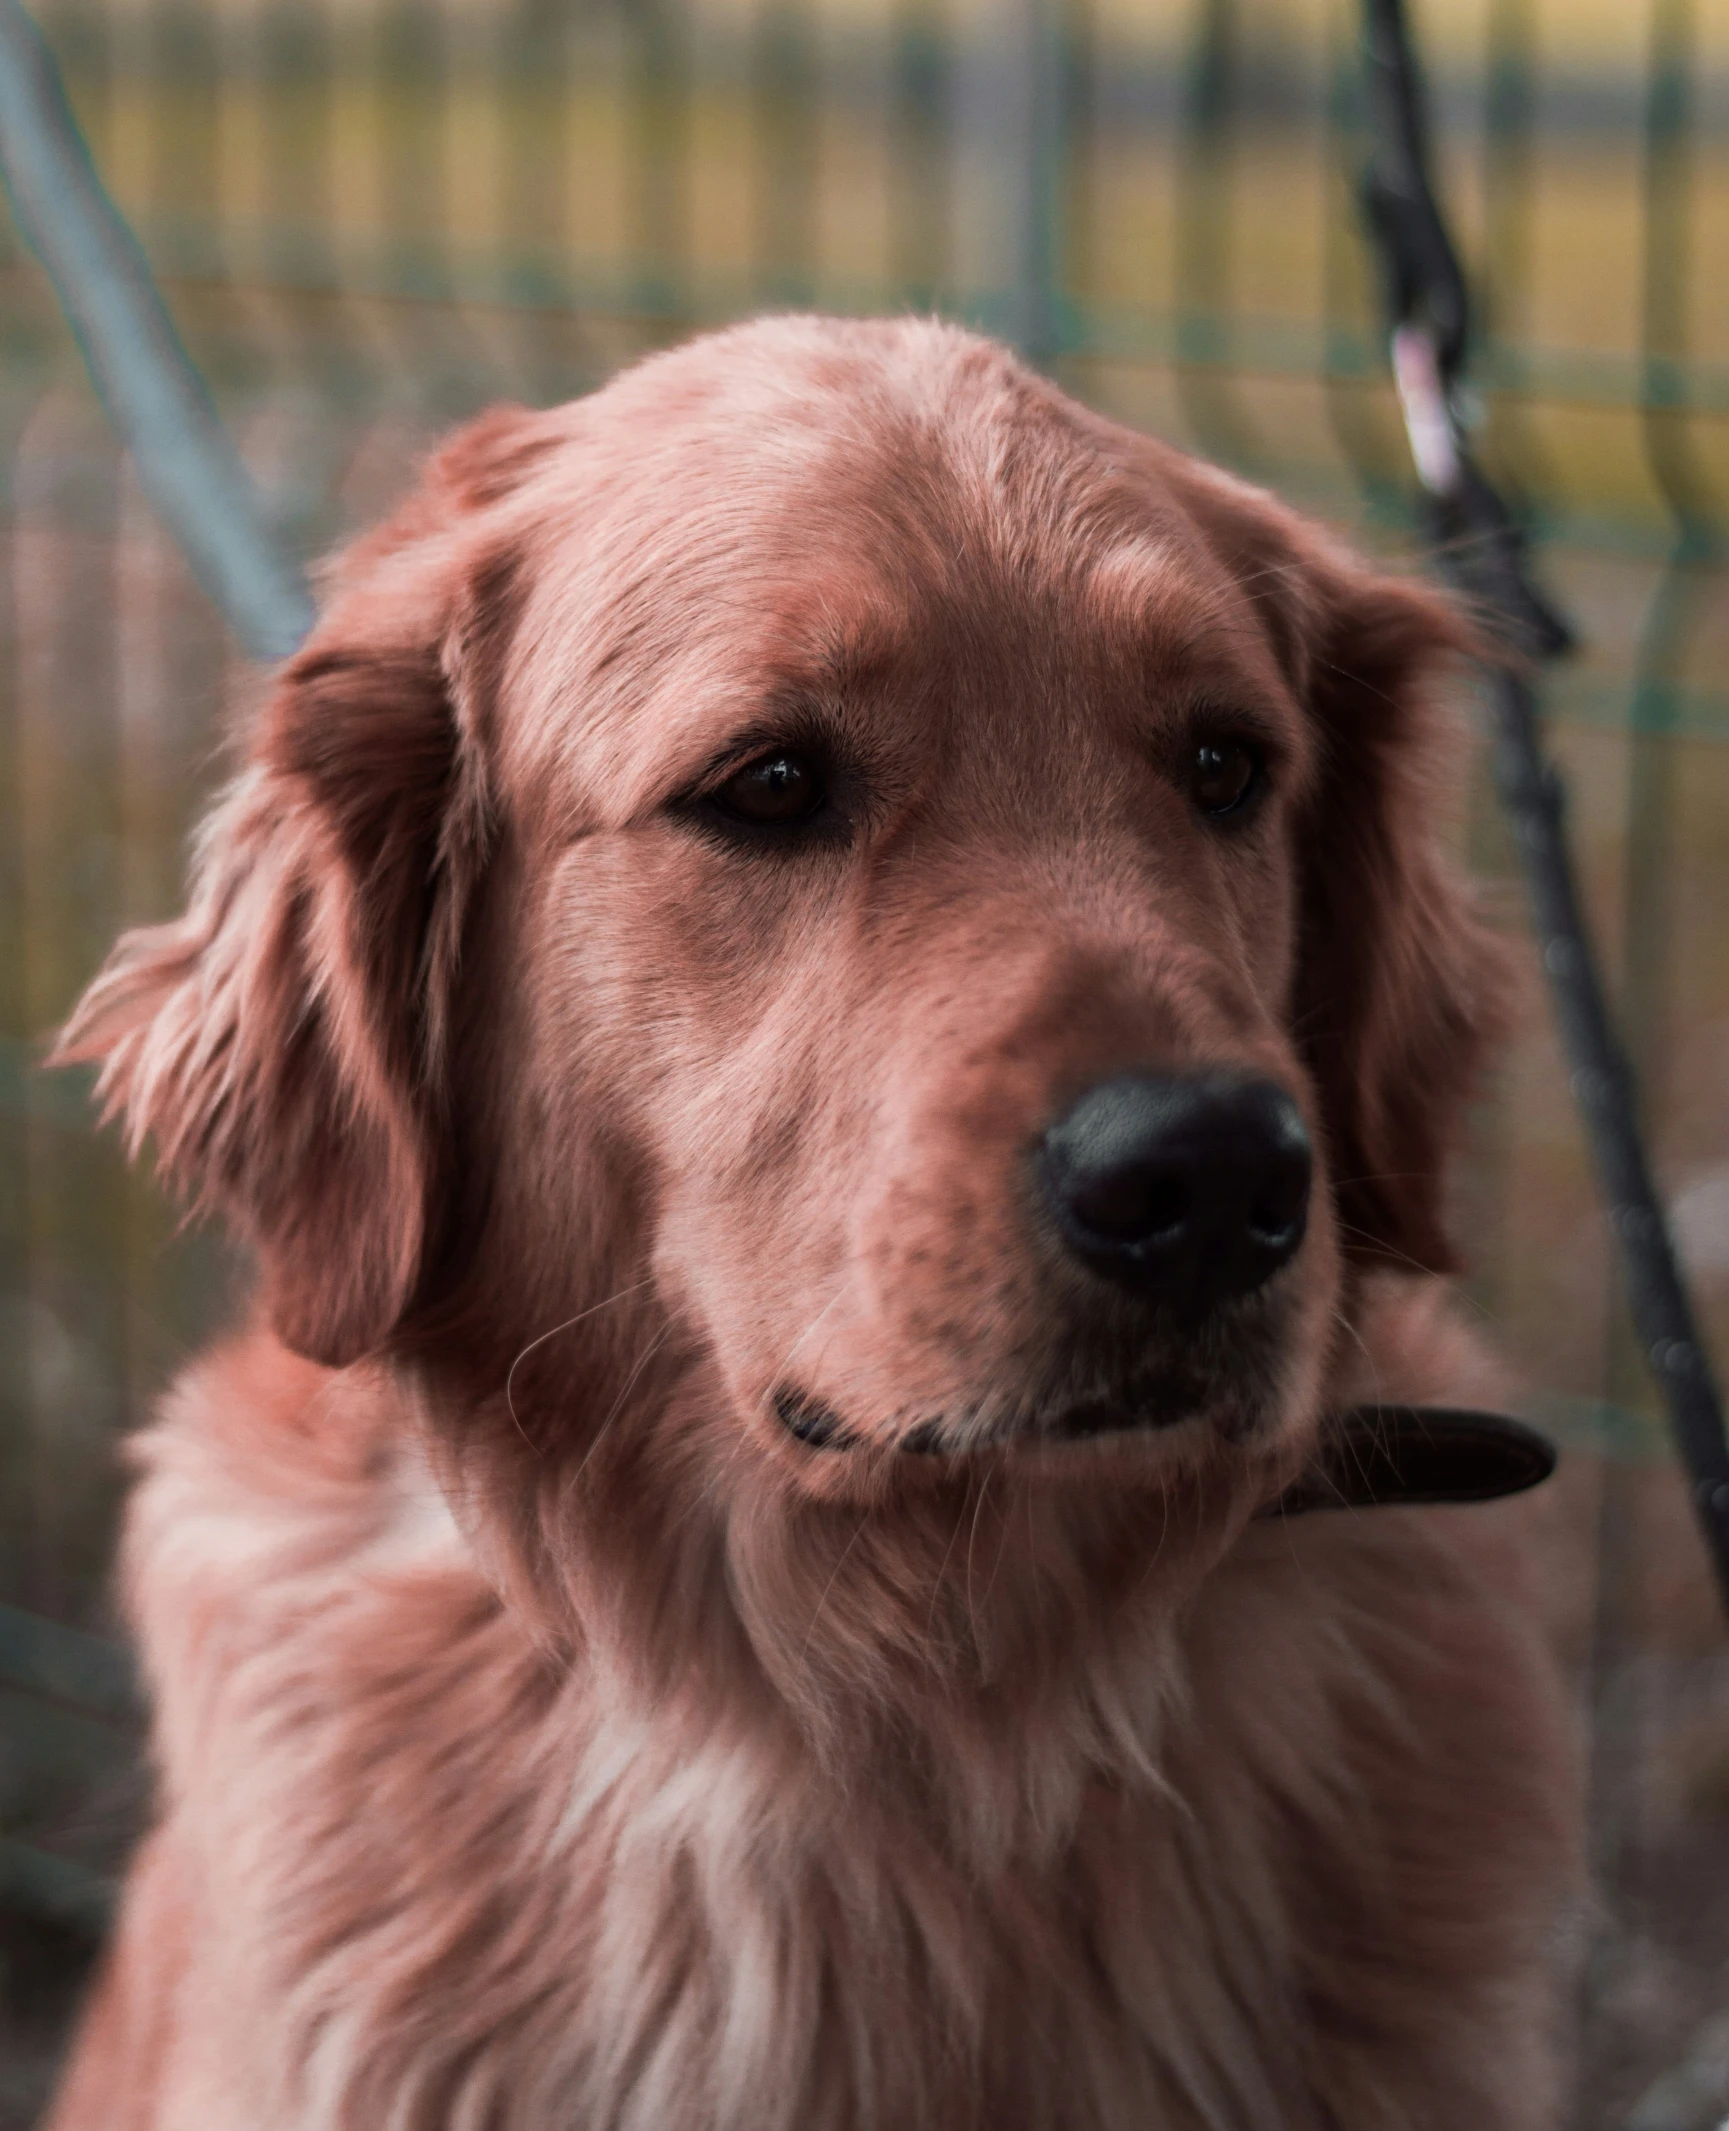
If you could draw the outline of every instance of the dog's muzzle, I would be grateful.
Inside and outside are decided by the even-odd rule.
[[[1024,1409],[967,1405],[901,1422],[885,1438],[901,1451],[932,1456],[1014,1442],[1060,1444],[1108,1435],[1157,1432],[1201,1416],[1228,1439],[1246,1440],[1275,1399],[1286,1308],[1259,1295],[1300,1250],[1307,1229],[1312,1173],[1310,1141],[1295,1100],[1270,1080],[1224,1071],[1186,1076],[1125,1074],[1092,1087],[1045,1131],[1033,1150],[1032,1167],[1040,1214],[1072,1259],[1117,1291],[1117,1302],[1088,1310],[1069,1328],[1066,1365],[1053,1353],[1051,1381],[1042,1396],[1029,1384]],[[870,1436],[806,1388],[787,1383],[772,1392],[773,1411],[786,1432],[812,1450],[850,1450]]]

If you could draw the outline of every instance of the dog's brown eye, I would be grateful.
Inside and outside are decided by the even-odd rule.
[[[1190,793],[1196,805],[1209,814],[1226,815],[1241,806],[1255,788],[1261,765],[1255,750],[1242,743],[1230,740],[1206,740],[1197,746],[1191,768]]]
[[[766,755],[742,768],[711,794],[712,803],[730,818],[755,825],[786,826],[808,821],[822,808],[826,795],[823,779],[816,765],[804,755],[788,751]]]

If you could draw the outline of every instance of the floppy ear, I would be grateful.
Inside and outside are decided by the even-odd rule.
[[[512,423],[495,415],[435,461],[426,484],[386,528],[360,544],[337,570],[341,589],[305,646],[281,671],[252,733],[243,771],[201,831],[186,915],[124,936],[61,1033],[54,1062],[100,1061],[104,1116],[123,1115],[132,1151],[151,1135],[163,1173],[202,1208],[222,1212],[258,1252],[266,1308],[285,1343],[318,1361],[341,1366],[378,1346],[412,1301],[440,1198],[448,1025],[464,922],[487,852],[488,796],[478,712],[487,644],[498,637],[509,587],[477,539],[469,462],[489,466]]]
[[[1344,1241],[1351,1254],[1433,1271],[1457,1269],[1443,1219],[1443,1169],[1502,1015],[1506,966],[1499,945],[1475,918],[1464,881],[1444,848],[1458,749],[1429,691],[1438,667],[1472,643],[1469,627],[1440,597],[1328,557],[1311,564],[1306,695],[1322,741],[1321,773],[1299,830],[1302,906],[1293,1024],[1321,1092]]]

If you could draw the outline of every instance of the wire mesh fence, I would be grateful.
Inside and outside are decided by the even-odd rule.
[[[563,398],[692,327],[770,306],[935,307],[1007,334],[1081,396],[1269,483],[1391,552],[1408,546],[1409,465],[1385,371],[1354,196],[1361,127],[1353,0],[341,0],[58,0],[40,10],[100,167],[144,239],[182,326],[292,545],[310,555],[379,511],[441,428],[489,400]],[[1729,16],[1719,0],[1431,0],[1415,16],[1435,82],[1441,169],[1491,325],[1477,370],[1485,460],[1525,500],[1549,583],[1582,629],[1583,652],[1546,684],[1584,872],[1682,1242],[1718,1355],[1729,1354],[1729,610]],[[93,1133],[85,1088],[30,1061],[117,929],[175,904],[187,828],[219,776],[223,724],[256,685],[141,499],[35,265],[0,231],[0,1603],[80,1629],[103,1628],[120,1469],[113,1450],[187,1348],[232,1307],[234,1271]],[[1511,1052],[1480,1115],[1459,1190],[1472,1302],[1573,1454],[1555,1505],[1562,1610],[1592,1731],[1598,1906],[1580,1926],[1580,2124],[1716,2125],[1729,2107],[1729,2054],[1709,2024],[1729,1980],[1729,1673],[1711,1588],[1629,1336],[1562,1066],[1534,977]],[[137,1807],[124,1721],[7,1659],[1,1613],[0,1837],[76,1867],[113,1864]],[[36,1915],[1,1928],[0,2124],[31,2120],[77,1956]],[[1520,935],[1523,903],[1505,833],[1480,781],[1468,825],[1472,859],[1507,930]]]

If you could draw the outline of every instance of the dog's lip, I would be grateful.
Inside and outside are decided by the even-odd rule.
[[[1204,1412],[1207,1401],[1189,1393],[1179,1399],[1159,1398],[1155,1401],[1107,1396],[1082,1400],[1045,1418],[1036,1431],[1041,1437],[1061,1441],[1078,1441],[1105,1434],[1162,1432]]]
[[[915,1456],[949,1456],[985,1448],[995,1449],[1060,1447],[1108,1436],[1156,1435],[1205,1415],[1214,1403],[1197,1386],[1151,1385],[1123,1393],[1096,1395],[1045,1411],[1030,1411],[971,1435],[941,1414],[927,1416],[906,1427],[893,1441],[894,1449]],[[847,1451],[864,1446],[868,1439],[823,1401],[794,1386],[782,1386],[772,1395],[772,1409],[784,1430],[808,1449],[822,1453]]]
[[[991,1429],[986,1440],[991,1448],[1053,1446],[1084,1442],[1108,1435],[1156,1435],[1203,1414],[1208,1402],[1198,1398],[1186,1398],[1180,1402],[1120,1396],[1101,1396],[1081,1400],[1047,1413],[1017,1418],[1011,1426]],[[941,1416],[916,1423],[899,1438],[898,1449],[917,1455],[943,1455],[985,1445],[951,1437]]]
[[[776,1417],[787,1432],[811,1449],[825,1451],[851,1449],[862,1440],[831,1407],[793,1386],[783,1385],[774,1392],[771,1401]]]

